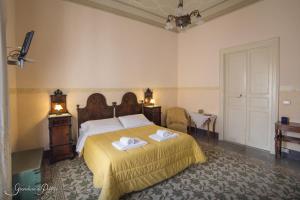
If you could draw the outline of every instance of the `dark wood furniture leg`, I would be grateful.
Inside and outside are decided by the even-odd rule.
[[[210,124],[211,120],[209,118],[206,122],[207,126],[207,133],[208,143],[210,140]]]
[[[275,142],[275,155],[276,153],[275,157],[278,158],[282,157],[281,156],[281,151],[282,135],[282,131],[280,129],[276,129]]]
[[[216,137],[216,133],[215,129],[216,123],[216,117],[213,122],[213,128],[212,126],[213,130],[214,138]]]

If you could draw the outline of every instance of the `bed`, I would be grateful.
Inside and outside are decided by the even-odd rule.
[[[153,134],[159,129],[166,129],[151,123],[146,123],[140,126],[132,126],[120,128],[116,127],[108,132],[104,132],[100,130],[99,134],[91,134],[86,137],[83,143],[80,153],[83,157],[88,167],[93,172],[93,182],[94,186],[101,189],[100,200],[118,200],[123,194],[144,189],[171,177],[193,164],[206,162],[206,158],[196,141],[188,134],[177,132],[178,137],[166,141],[160,142],[155,141],[149,138],[149,135]],[[122,101],[120,105],[113,103],[112,107],[107,105],[105,97],[101,94],[93,94],[88,97],[86,108],[81,108],[77,107],[78,115],[78,125],[80,129],[87,122],[94,120],[101,122],[104,120],[117,120],[118,117],[125,117],[143,113],[143,105],[138,103],[136,95],[130,92],[123,95]],[[112,146],[112,142],[118,140],[121,136],[133,137],[137,137],[148,142],[148,144],[142,147],[125,151],[118,150]]]

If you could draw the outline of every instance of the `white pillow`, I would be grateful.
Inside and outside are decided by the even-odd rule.
[[[130,115],[119,117],[119,119],[122,124],[125,128],[130,128],[144,126],[154,124],[148,120],[143,114],[136,114],[134,115]]]
[[[81,124],[80,131],[85,133],[86,134],[92,134],[108,132],[116,130],[124,129],[124,128],[120,122],[119,119],[115,118],[108,118],[110,119],[92,120],[88,121]]]
[[[76,151],[80,153],[82,150],[84,146],[85,141],[87,138],[87,137],[98,134],[103,134],[103,133],[115,131],[124,129],[118,118],[108,118],[110,119],[94,120],[88,121],[81,124],[81,127],[79,131],[80,133],[79,137],[77,142]]]

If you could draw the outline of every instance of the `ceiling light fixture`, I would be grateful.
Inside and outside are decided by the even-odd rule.
[[[204,22],[202,19],[202,17],[199,10],[195,10],[193,11],[189,14],[184,14],[183,7],[183,0],[179,0],[178,6],[177,9],[177,14],[176,16],[172,15],[168,15],[166,22],[166,24],[165,29],[170,30],[177,28],[177,29],[179,32],[187,28],[192,22],[191,18],[195,16],[196,20],[195,24],[199,24],[197,25],[204,23]]]

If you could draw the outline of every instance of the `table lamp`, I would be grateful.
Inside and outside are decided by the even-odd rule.
[[[50,110],[49,114],[58,114],[68,113],[68,111],[66,105],[66,95],[59,89],[54,92],[54,95],[50,95],[50,99],[51,103],[50,106]]]
[[[61,112],[63,109],[63,108],[60,104],[56,104],[54,108],[55,111],[56,109],[57,113],[57,114],[61,114]]]

